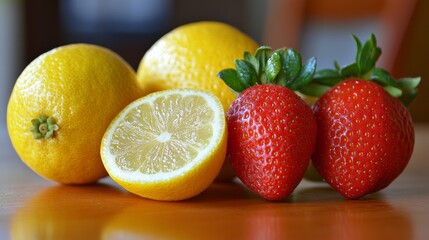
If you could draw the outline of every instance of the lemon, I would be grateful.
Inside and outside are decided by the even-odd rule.
[[[158,200],[174,201],[190,198],[202,192],[211,184],[218,174],[224,161],[226,153],[227,134],[225,116],[222,106],[218,98],[211,93],[202,90],[182,89],[171,89],[150,94],[133,102],[118,114],[108,128],[103,138],[100,151],[104,165],[112,179],[127,190],[143,197]]]
[[[311,107],[316,103],[319,98],[318,97],[314,97],[306,95],[303,94],[297,91],[296,90],[297,95],[301,97],[305,103]]]
[[[224,23],[213,21],[202,21],[187,24],[177,27],[159,39],[145,54],[142,58],[137,71],[137,77],[141,88],[144,89],[146,94],[162,90],[177,88],[193,88],[209,91],[216,95],[220,100],[226,113],[232,102],[238,95],[226,85],[217,75],[221,70],[234,67],[234,60],[242,58],[245,51],[254,53],[259,45],[250,37],[233,26]],[[235,176],[229,163],[229,161],[225,161],[224,167],[216,180],[229,180]]]
[[[102,137],[107,127],[116,114],[132,101],[142,96],[141,91],[138,87],[135,71],[118,55],[103,47],[87,44],[72,44],[56,48],[43,54],[31,62],[23,71],[16,82],[10,97],[7,110],[7,125],[10,138],[13,145],[20,158],[34,171],[45,178],[65,184],[81,184],[92,183],[107,175],[101,160],[99,150]]]
[[[221,101],[226,112],[232,102],[237,96],[217,75],[222,69],[234,67],[234,60],[242,58],[245,51],[251,52],[255,52],[258,46],[254,40],[239,30],[225,23],[210,21],[204,21],[183,25],[173,30],[162,37],[145,53],[139,65],[137,72],[137,77],[140,84],[148,93],[163,90],[174,88],[193,88],[206,90],[215,94]]]

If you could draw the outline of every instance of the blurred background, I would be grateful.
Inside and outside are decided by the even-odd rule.
[[[414,122],[429,122],[429,112],[426,105],[429,100],[429,67],[427,57],[429,53],[429,14],[429,1],[419,0],[367,0],[353,1],[331,0],[219,0],[215,1],[183,0],[57,0],[32,1],[0,0],[0,121],[2,132],[5,132],[5,115],[7,102],[15,81],[25,66],[42,53],[61,45],[78,42],[92,43],[108,47],[120,55],[136,69],[146,50],[160,37],[177,26],[191,22],[203,20],[213,20],[229,23],[254,38],[257,42],[275,47],[293,47],[302,52],[305,58],[316,55],[319,68],[331,67],[333,58],[344,64],[354,61],[355,43],[351,37],[352,33],[366,41],[371,33],[375,33],[383,50],[380,66],[392,71],[395,77],[412,76],[421,76],[420,94],[410,108]]]

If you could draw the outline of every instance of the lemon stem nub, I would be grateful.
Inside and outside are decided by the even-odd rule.
[[[55,124],[53,117],[49,117],[42,115],[38,117],[40,118],[33,119],[31,120],[32,124],[32,126],[30,129],[31,132],[33,132],[33,138],[38,139],[44,138],[46,139],[54,136],[54,131],[58,130],[59,128],[57,124]]]

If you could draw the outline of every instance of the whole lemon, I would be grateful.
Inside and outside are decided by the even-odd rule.
[[[94,182],[108,175],[102,163],[99,151],[102,137],[107,127],[118,112],[129,103],[142,95],[137,83],[135,71],[118,55],[103,47],[87,44],[72,44],[56,48],[39,56],[26,67],[17,80],[10,97],[7,109],[7,125],[10,138],[13,145],[20,158],[34,171],[45,178],[65,184],[82,184]]]
[[[258,46],[254,40],[239,30],[225,23],[208,21],[204,21],[183,25],[171,31],[158,40],[146,53],[143,57],[138,67],[137,76],[139,82],[141,86],[147,93],[174,88],[194,88],[206,90],[215,94],[221,101],[225,111],[227,111],[231,103],[236,97],[236,93],[231,90],[221,79],[217,77],[218,72],[226,68],[230,68],[234,67],[234,60],[242,58],[245,51],[254,53]]]

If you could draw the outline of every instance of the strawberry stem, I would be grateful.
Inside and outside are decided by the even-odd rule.
[[[308,96],[319,97],[340,82],[350,78],[355,78],[372,81],[379,84],[393,97],[398,98],[407,106],[414,100],[417,94],[417,87],[421,81],[421,77],[394,79],[389,72],[375,66],[382,52],[380,47],[378,47],[376,38],[373,33],[370,38],[363,44],[354,34],[352,36],[356,44],[356,53],[355,62],[343,67],[336,61],[334,61],[334,69],[324,69],[316,71],[316,60],[313,56],[303,65],[301,55],[293,49],[279,49],[272,52],[270,47],[266,46],[259,47],[254,55],[248,52],[245,52],[242,60],[235,60],[235,69],[225,69],[219,72],[217,76],[223,80],[230,88],[239,93],[252,86],[262,84],[274,84],[283,86]]]
[[[395,80],[388,71],[376,67],[376,63],[382,53],[381,48],[377,46],[377,41],[375,36],[373,33],[370,38],[363,44],[361,42],[354,34],[352,36],[356,44],[356,55],[355,62],[343,67],[336,61],[334,61],[334,69],[324,69],[317,71],[313,78],[314,87],[319,89],[307,89],[313,86],[307,86],[302,93],[309,96],[318,97],[322,95],[331,87],[346,79],[355,78],[372,81],[379,84],[392,96],[400,99],[406,107],[413,101],[417,94],[417,87],[421,80],[421,77],[407,78],[403,78]]]
[[[306,86],[311,82],[316,71],[316,58],[311,58],[304,64],[302,63],[301,56],[298,52],[292,49],[279,49],[272,52],[270,47],[266,46],[260,46],[254,55],[248,52],[245,52],[242,60],[235,60],[235,65],[236,69],[226,69],[219,72],[217,76],[223,80],[230,88],[237,92],[241,92],[252,86],[262,84],[274,84],[283,86],[293,90],[298,90]]]

